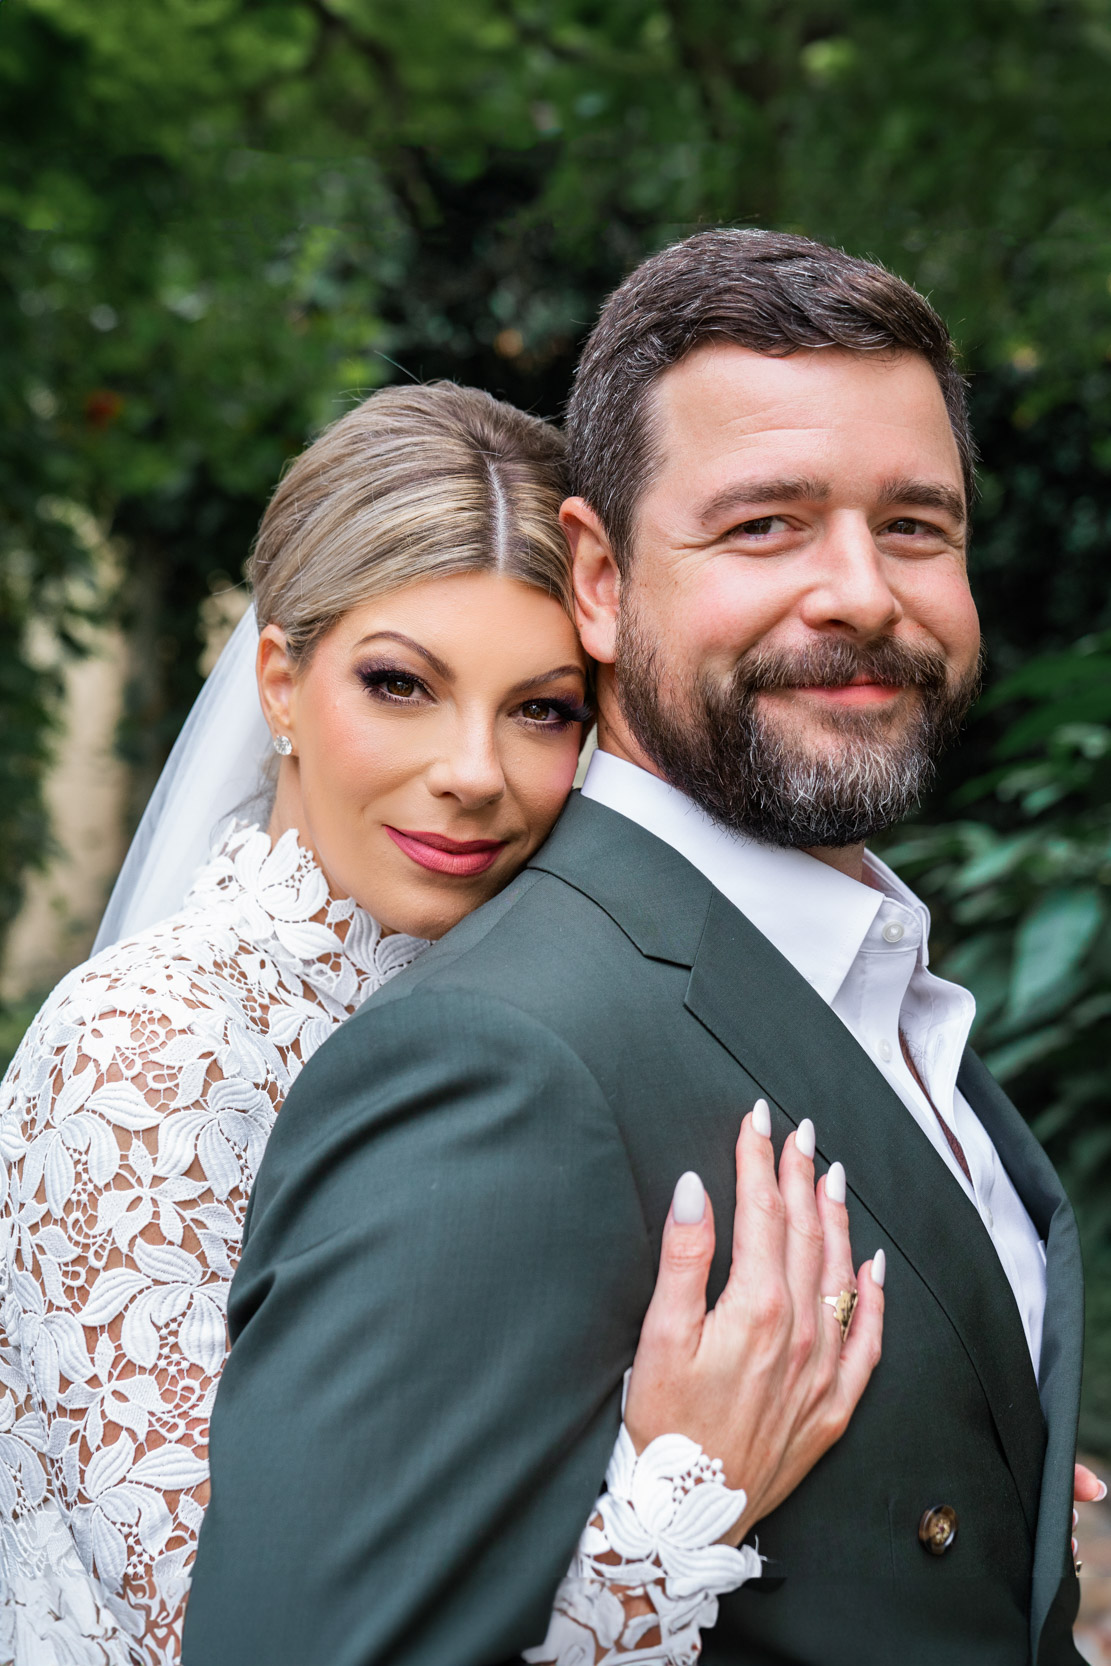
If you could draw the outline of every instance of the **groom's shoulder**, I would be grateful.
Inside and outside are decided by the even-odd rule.
[[[530,869],[519,875],[506,890],[469,916],[372,997],[352,1020],[376,1027],[390,1008],[413,1004],[422,1007],[463,996],[474,1002],[513,1012],[533,1012],[545,1022],[558,1021],[561,1013],[589,1002],[624,963],[624,977],[636,977],[638,954],[634,944],[596,901],[551,874]]]

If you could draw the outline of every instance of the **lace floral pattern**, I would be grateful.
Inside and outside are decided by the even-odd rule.
[[[341,1021],[425,945],[414,938],[387,936],[352,901],[330,898],[323,873],[290,831],[274,846],[258,827],[234,827],[201,872],[180,915],[108,950],[64,980],[39,1013],[0,1089],[0,1660],[33,1666],[167,1666],[179,1658],[182,1605],[207,1491],[206,1428],[226,1345],[225,1308],[247,1197],[277,1109],[302,1065]]]
[[[207,1425],[226,1350],[225,1310],[250,1189],[275,1116],[301,1067],[341,1021],[426,946],[421,940],[382,932],[351,900],[331,898],[322,871],[289,831],[273,846],[259,827],[234,825],[202,869],[180,914],[105,951],[63,980],[41,1009],[0,1087],[0,1666],[176,1666],[189,1576],[208,1490]],[[716,1618],[715,1596],[754,1572],[747,1556],[713,1542],[743,1507],[692,1443],[666,1436],[638,1460],[623,1428],[606,1483],[559,1594],[547,1644],[527,1658],[569,1666],[600,1660],[684,1666],[699,1655],[699,1629]]]
[[[761,1558],[751,1546],[734,1547],[718,1542],[746,1509],[746,1493],[726,1487],[720,1461],[708,1459],[698,1444],[682,1435],[665,1435],[651,1442],[639,1457],[623,1424],[595,1512],[581,1537],[570,1568],[558,1590],[546,1642],[523,1656],[533,1666],[695,1666],[701,1654],[701,1631],[717,1623],[718,1596],[761,1574]]]

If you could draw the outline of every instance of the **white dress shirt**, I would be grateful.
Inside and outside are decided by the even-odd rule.
[[[976,1207],[1013,1290],[1036,1373],[1039,1367],[1046,1288],[1045,1247],[981,1123],[955,1083],[975,1012],[972,994],[928,971],[929,912],[885,864],[866,852],[864,884],[803,851],[768,846],[724,828],[663,779],[609,753],[595,752],[582,785],[582,794],[629,818],[677,850],[760,930],[831,1008],[877,1066]],[[965,1176],[935,1116],[930,1099],[963,1148],[972,1179]],[[904,1060],[900,1033],[928,1092],[928,1099]]]

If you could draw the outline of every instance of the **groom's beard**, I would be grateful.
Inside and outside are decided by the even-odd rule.
[[[721,824],[772,845],[797,848],[842,847],[862,842],[907,816],[931,780],[939,756],[958,730],[980,687],[979,666],[953,682],[943,655],[886,638],[865,646],[832,637],[795,652],[752,649],[742,657],[724,686],[705,675],[684,686],[676,685],[627,604],[619,618],[616,664],[618,700],[631,731],[665,778]],[[915,690],[913,710],[845,709],[806,713],[811,740],[790,732],[791,714],[783,707],[771,717],[758,701],[760,692],[810,686],[843,687],[860,677]]]

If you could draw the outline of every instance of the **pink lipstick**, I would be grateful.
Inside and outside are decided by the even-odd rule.
[[[462,877],[476,877],[491,867],[507,841],[487,840],[459,841],[432,832],[398,829],[385,824],[385,830],[393,841],[404,853],[421,866],[432,871]]]

